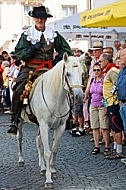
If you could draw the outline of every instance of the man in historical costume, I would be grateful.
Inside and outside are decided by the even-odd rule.
[[[24,89],[27,82],[27,80],[29,76],[29,71],[33,71],[33,72],[39,69],[44,67],[48,67],[50,69],[59,61],[61,60],[64,52],[67,52],[69,56],[70,54],[71,56],[71,50],[68,44],[64,38],[56,31],[53,31],[55,30],[49,28],[45,25],[47,18],[51,17],[53,16],[48,13],[47,14],[45,7],[43,6],[39,6],[41,7],[34,7],[32,11],[29,11],[29,16],[33,17],[35,24],[27,29],[25,32],[23,32],[15,48],[15,54],[19,59],[24,61],[25,63],[25,67],[19,74],[17,78],[16,84],[13,90],[14,90],[13,94],[12,103],[12,113],[11,124],[7,132],[10,134],[17,134],[17,129],[21,112],[23,105],[23,101],[20,101],[20,96],[22,93]],[[56,52],[53,51],[55,50]]]

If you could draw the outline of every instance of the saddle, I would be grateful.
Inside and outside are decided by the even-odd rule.
[[[23,101],[23,108],[25,109],[25,113],[26,113],[30,121],[31,121],[37,124],[38,126],[39,124],[35,115],[34,115],[30,105],[30,101],[32,97],[34,90],[37,84],[40,80],[42,76],[42,74],[49,70],[48,68],[43,68],[41,69],[34,71],[36,72],[31,71],[29,72],[29,76],[27,82],[25,86],[25,90],[24,88],[23,92],[20,97],[20,101]],[[27,104],[29,107],[30,113],[26,112],[26,108]]]

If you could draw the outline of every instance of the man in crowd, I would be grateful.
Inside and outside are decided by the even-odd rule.
[[[115,39],[114,42],[114,47],[116,50],[115,57],[114,55],[114,60],[116,60],[116,58],[120,56],[121,48],[121,43],[119,39]]]
[[[113,58],[113,51],[114,51],[112,47],[104,47],[103,52],[103,53],[107,53],[108,54]]]
[[[20,117],[23,104],[23,101],[20,100],[20,96],[22,93],[24,89],[27,82],[27,80],[29,76],[29,71],[34,71],[44,67],[48,67],[51,70],[52,66],[62,59],[63,53],[66,52],[70,55],[71,55],[71,50],[68,44],[64,38],[57,32],[45,26],[48,17],[49,18],[53,16],[48,13],[47,14],[45,7],[43,6],[39,6],[41,7],[34,7],[33,10],[29,11],[29,16],[33,17],[33,19],[35,23],[32,27],[28,28],[21,36],[15,48],[15,55],[21,60],[25,61],[25,67],[19,74],[16,81],[16,85],[14,86],[14,90],[12,100],[12,113],[11,124],[8,131],[6,131],[10,134],[17,134],[17,130],[18,124],[20,121],[19,119]],[[54,54],[54,47],[56,52]]]
[[[92,76],[93,72],[93,67],[95,63],[99,61],[99,58],[103,51],[103,45],[101,41],[98,41],[94,42],[94,43],[92,48],[90,48],[93,52],[93,57],[91,63],[90,70],[89,71],[89,75]]]
[[[122,138],[123,124],[122,120],[120,116],[119,109],[119,102],[117,98],[117,94],[115,88],[115,86],[117,79],[119,71],[119,70],[114,63],[111,62],[113,61],[111,56],[107,54],[101,54],[99,61],[103,70],[105,74],[105,76],[103,84],[103,94],[105,106],[107,107],[107,114],[110,121],[110,126],[113,132],[114,140],[114,147],[111,155],[106,156],[106,158],[111,159],[123,158],[124,156],[122,153]]]
[[[120,102],[120,114],[123,121],[124,129],[124,140],[126,140],[126,48],[125,48],[121,51],[120,56],[120,60],[122,67],[119,73],[117,80],[117,95]],[[120,160],[125,163],[126,163],[126,158],[124,159]]]

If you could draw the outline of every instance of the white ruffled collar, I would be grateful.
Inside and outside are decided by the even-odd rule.
[[[34,44],[39,41],[40,41],[40,40],[42,33],[43,33],[45,39],[48,45],[50,41],[51,42],[54,42],[54,39],[57,35],[54,30],[46,26],[45,30],[44,32],[39,31],[34,27],[36,26],[32,26],[28,28],[24,33],[26,36],[27,34],[27,41],[31,41],[32,44]]]

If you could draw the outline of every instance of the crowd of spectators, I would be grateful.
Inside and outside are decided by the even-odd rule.
[[[86,81],[86,88],[84,88],[84,99],[83,104],[79,102],[80,107],[75,103],[73,107],[72,114],[74,109],[74,115],[71,120],[73,120],[71,124],[72,128],[70,133],[74,138],[74,136],[78,137],[83,136],[87,133],[84,132],[93,133],[93,138],[89,141],[94,142],[94,148],[91,154],[96,154],[100,153],[100,143],[105,144],[104,152],[103,153],[106,159],[111,159],[124,158],[125,156],[123,153],[123,146],[126,145],[126,135],[124,131],[124,127],[122,118],[120,114],[120,102],[118,99],[117,93],[112,93],[114,87],[116,83],[120,69],[126,65],[122,64],[121,53],[124,48],[125,50],[126,44],[126,39],[122,40],[122,43],[119,39],[115,39],[113,44],[114,48],[112,47],[103,47],[103,42],[99,41],[94,42],[92,47],[85,54],[85,59],[82,65],[83,70],[85,63],[87,75],[82,78]],[[81,56],[83,50],[78,50],[74,52],[74,56]],[[80,123],[79,115],[81,112],[81,121]],[[88,64],[86,63],[88,58]],[[88,81],[86,77],[86,76],[88,76]],[[111,142],[113,143],[111,146]]]
[[[16,71],[17,69],[20,70],[19,64],[18,64],[19,62],[21,67],[22,63],[14,54],[14,52],[11,52],[10,54],[6,51],[2,51],[2,54],[0,56],[0,92],[1,98],[3,102],[1,102],[2,104],[2,108],[4,111],[4,113],[11,113],[11,109],[12,93],[13,93],[12,86],[12,82],[16,76],[14,76],[19,74],[17,73],[16,75]]]

